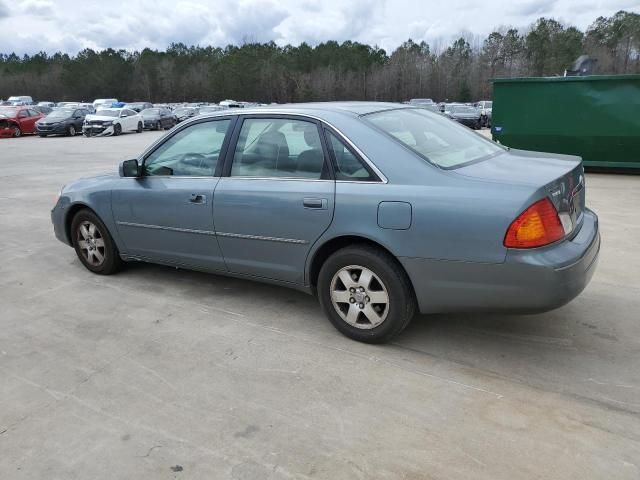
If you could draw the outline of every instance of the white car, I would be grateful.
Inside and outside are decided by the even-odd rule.
[[[124,132],[129,132],[134,131],[140,134],[143,130],[143,119],[140,114],[132,110],[125,108],[108,108],[99,110],[96,114],[91,114],[86,116],[83,126],[83,134],[86,136],[103,136],[110,135],[117,136]]]
[[[102,108],[110,108],[114,103],[118,103],[118,99],[114,98],[107,98],[105,99],[95,99],[93,103],[93,106],[96,110]]]

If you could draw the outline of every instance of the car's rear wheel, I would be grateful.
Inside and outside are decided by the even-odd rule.
[[[116,272],[122,267],[122,262],[115,244],[106,227],[96,214],[87,209],[78,212],[73,219],[71,227],[72,242],[77,255],[80,260],[87,269],[97,274],[108,275]]]
[[[115,124],[113,128],[113,135],[116,136],[120,135],[122,132],[122,128],[120,124]]]
[[[72,137],[76,135],[77,132],[76,131],[75,127],[72,125],[70,125],[67,130],[67,134]]]
[[[380,249],[366,245],[356,245],[339,250],[330,256],[322,266],[318,279],[318,295],[324,311],[334,326],[343,334],[355,340],[370,343],[381,343],[389,341],[403,330],[414,316],[416,308],[416,303],[411,284],[406,274],[395,258]]]

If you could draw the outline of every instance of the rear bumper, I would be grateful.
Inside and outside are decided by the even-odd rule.
[[[597,265],[600,247],[600,237],[597,217],[594,212],[586,209],[582,227],[574,238],[543,248],[527,250],[509,249],[504,264],[489,264],[410,258],[400,258],[413,284],[421,313],[439,313],[463,311],[498,311],[522,313],[535,313],[555,309],[567,303],[580,294],[590,281]]]

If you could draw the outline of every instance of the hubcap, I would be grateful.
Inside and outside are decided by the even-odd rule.
[[[342,319],[350,325],[360,329],[371,329],[377,327],[386,319],[389,309],[389,297],[386,287],[375,273],[366,267],[352,265],[340,269],[334,276],[331,282],[330,293],[333,306]]]
[[[105,243],[101,233],[93,223],[89,221],[85,221],[80,224],[77,231],[77,242],[85,260],[92,266],[99,266],[103,264],[105,259]]]

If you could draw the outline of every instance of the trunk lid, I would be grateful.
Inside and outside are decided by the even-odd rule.
[[[550,199],[558,212],[566,234],[571,234],[582,221],[582,217],[585,207],[585,186],[584,171],[581,158],[576,156],[517,150],[512,150],[488,159],[452,170],[457,174],[484,181],[508,184],[528,185],[534,188],[534,193],[541,193]],[[525,205],[523,209],[529,206]]]

